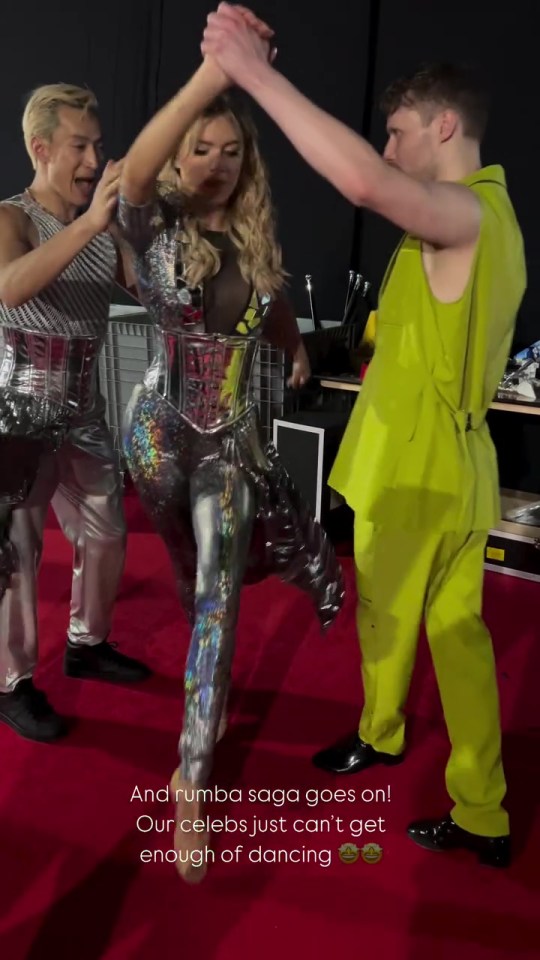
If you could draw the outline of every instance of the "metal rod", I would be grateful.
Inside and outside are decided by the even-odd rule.
[[[310,302],[311,315],[312,317],[314,328],[319,330],[322,329],[322,325],[318,317],[315,305],[312,282],[312,275],[305,275],[306,285]]]
[[[361,273],[357,273],[355,283],[350,298],[346,314],[343,321],[343,325],[350,324],[355,312],[358,298],[358,293],[362,279]]]
[[[347,308],[349,303],[355,276],[355,272],[353,270],[349,270],[349,278],[344,308],[342,319],[342,324],[344,320],[347,312]]]

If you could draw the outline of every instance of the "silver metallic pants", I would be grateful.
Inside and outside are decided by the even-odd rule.
[[[191,477],[185,479],[185,488],[189,495],[190,516],[197,548],[197,565],[193,615],[193,629],[185,673],[185,713],[180,745],[183,778],[192,783],[205,783],[210,772],[220,719],[224,709],[229,688],[242,583],[251,537],[254,512],[254,494],[240,468],[233,464],[203,461]]]
[[[181,770],[183,779],[198,785],[206,783],[211,770],[220,719],[228,694],[240,597],[252,534],[255,511],[255,492],[241,465],[219,455],[219,444],[210,437],[198,434],[170,405],[155,393],[137,388],[127,412],[125,431],[125,451],[131,475],[142,502],[167,546],[175,570],[179,595],[193,631],[186,663],[184,722],[180,740]]]
[[[213,431],[192,417],[197,404],[181,409],[148,384],[136,387],[126,412],[124,431],[124,450],[131,475],[141,501],[168,549],[176,572],[179,594],[193,629],[186,667],[184,724],[180,744],[183,779],[202,785],[209,777],[220,718],[228,690],[242,583],[258,582],[274,574],[309,595],[323,629],[327,629],[337,616],[345,597],[342,571],[333,548],[321,526],[316,523],[289,478],[272,446],[264,443],[255,407],[247,410]],[[185,390],[204,401],[200,380],[189,378]]]
[[[126,533],[123,511],[121,481],[116,467],[111,437],[104,421],[100,417],[82,426],[72,427],[59,451],[44,454],[40,462],[36,480],[26,501],[13,510],[9,535],[17,556],[17,567],[0,607],[0,692],[9,692],[20,679],[31,676],[38,658],[37,599],[37,573],[42,551],[43,530],[49,505],[53,507],[64,534],[73,545],[74,555],[70,619],[67,637],[74,642],[95,644],[105,639],[110,631],[112,611],[124,565]]]

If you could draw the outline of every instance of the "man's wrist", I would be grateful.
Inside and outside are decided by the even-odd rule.
[[[73,222],[72,226],[79,237],[86,242],[89,242],[101,232],[95,224],[90,210],[87,210]]]
[[[271,64],[261,61],[257,61],[255,65],[249,65],[244,74],[238,78],[236,82],[249,94],[256,100],[259,92],[270,85],[274,76],[278,76]]]

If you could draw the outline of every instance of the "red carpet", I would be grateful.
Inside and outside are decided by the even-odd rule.
[[[356,725],[360,696],[359,667],[355,636],[353,591],[332,635],[321,639],[306,598],[274,581],[246,589],[241,613],[230,731],[217,752],[215,782],[233,793],[228,803],[214,802],[212,816],[229,819],[228,831],[215,836],[217,860],[202,887],[188,888],[177,877],[173,863],[141,863],[140,851],[171,849],[172,834],[136,830],[137,817],[170,818],[173,808],[165,802],[130,802],[134,789],[164,789],[176,761],[176,745],[181,715],[181,678],[188,634],[179,612],[166,554],[129,498],[130,535],[127,568],[115,620],[115,637],[124,649],[147,660],[157,673],[148,684],[131,690],[63,679],[61,665],[70,583],[70,551],[57,529],[47,530],[41,585],[42,656],[37,678],[57,708],[74,719],[73,734],[59,746],[29,744],[0,727],[3,773],[0,786],[0,956],[5,960],[163,960],[253,960],[366,956],[384,960],[486,960],[539,957],[540,819],[538,810],[540,645],[538,636],[540,585],[489,574],[486,587],[486,615],[494,636],[499,664],[510,808],[516,836],[517,858],[509,872],[492,872],[461,855],[434,855],[418,849],[403,833],[410,818],[447,811],[443,770],[448,746],[428,656],[422,647],[411,697],[410,757],[402,766],[347,779],[327,777],[310,766],[311,752]],[[380,863],[341,863],[337,847],[348,840],[360,847],[372,841],[383,847]],[[249,862],[248,854],[256,849],[309,852],[308,862]],[[231,820],[254,819],[281,820],[281,833],[233,833]],[[377,830],[355,838],[349,821],[376,821]],[[356,802],[327,801],[327,791],[356,791]],[[291,791],[288,802],[265,802],[265,791]],[[238,863],[218,862],[223,852],[242,844]],[[315,806],[305,791],[322,792]],[[293,832],[294,821],[305,824],[304,832]],[[258,791],[258,802],[250,802],[248,790]]]

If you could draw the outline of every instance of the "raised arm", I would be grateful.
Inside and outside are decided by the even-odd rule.
[[[125,239],[117,221],[113,221],[108,229],[116,245],[117,257],[117,268],[115,282],[135,299],[140,301],[140,295],[137,282],[137,276],[133,259],[133,251]]]
[[[107,229],[116,205],[119,179],[119,164],[109,163],[97,188],[92,203],[87,212],[45,242],[36,246],[33,241],[31,220],[19,209],[7,203],[0,205],[0,299],[8,309],[22,305],[54,281],[64,270],[74,258],[95,236]]]
[[[474,243],[478,234],[481,216],[480,204],[471,190],[461,184],[443,183],[422,183],[387,164],[366,140],[312,103],[270,65],[264,43],[242,13],[226,3],[221,3],[216,14],[209,15],[202,48],[204,54],[211,55],[231,79],[249,93],[281,129],[296,149],[313,168],[335,186],[344,197],[357,206],[363,206],[381,215],[405,231],[429,243],[444,247],[459,247]]]
[[[206,59],[184,87],[151,119],[133,143],[126,156],[121,180],[120,191],[123,198],[132,204],[142,206],[152,198],[157,176],[191,125],[205,108],[230,85],[230,81],[212,60]]]

